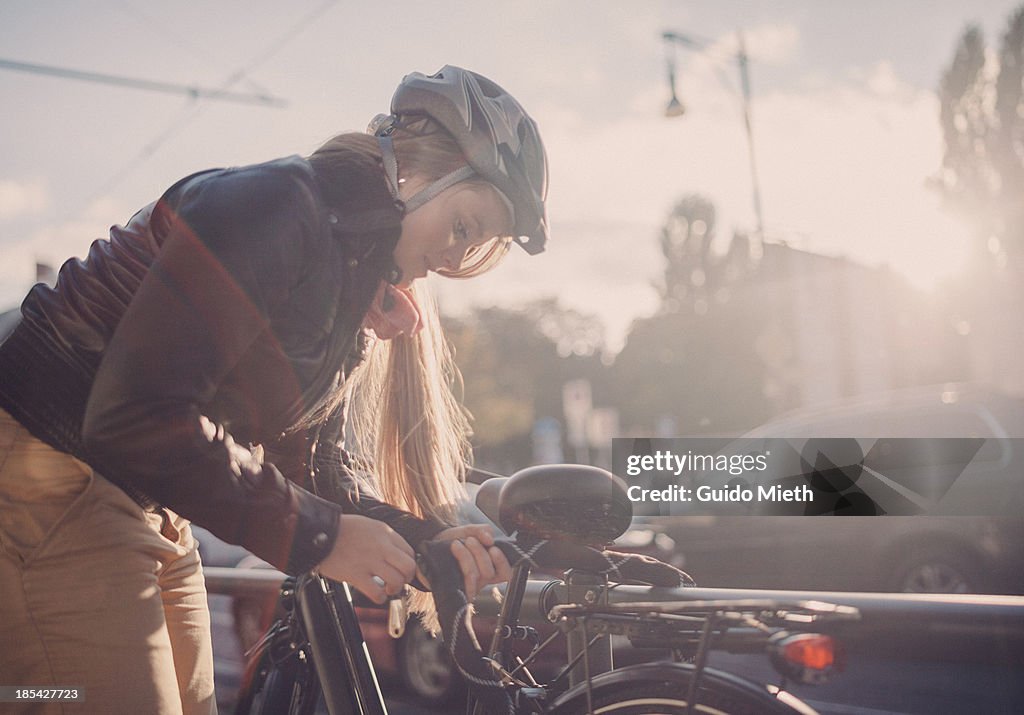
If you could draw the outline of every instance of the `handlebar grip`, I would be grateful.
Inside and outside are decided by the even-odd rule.
[[[418,556],[419,566],[430,582],[444,642],[458,671],[466,681],[474,695],[487,712],[512,712],[512,700],[505,686],[494,669],[489,666],[471,624],[472,609],[462,588],[462,574],[455,557],[451,554],[451,541],[429,541],[421,544]]]

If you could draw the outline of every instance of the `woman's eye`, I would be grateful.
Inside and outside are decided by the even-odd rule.
[[[454,235],[457,240],[462,241],[467,240],[468,236],[468,232],[464,224],[461,219],[456,221],[454,229]]]

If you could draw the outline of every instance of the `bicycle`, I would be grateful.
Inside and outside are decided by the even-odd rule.
[[[487,480],[476,495],[479,508],[514,538],[496,541],[514,566],[486,653],[479,645],[471,623],[471,608],[459,586],[462,576],[446,542],[429,542],[421,547],[420,565],[432,584],[445,643],[471,694],[467,712],[479,715],[495,713],[563,715],[653,713],[779,713],[812,715],[815,711],[784,689],[786,680],[813,682],[825,679],[839,665],[833,641],[821,630],[858,619],[857,609],[819,602],[723,601],[607,604],[601,596],[619,582],[668,587],[695,585],[687,574],[651,558],[602,550],[629,527],[632,511],[622,483],[603,470],[577,465],[556,465],[524,469],[511,477]],[[236,713],[310,715],[322,703],[331,715],[384,715],[387,711],[360,631],[349,588],[309,573],[284,582],[280,596],[284,614],[250,652],[250,665]],[[557,631],[541,641],[535,629],[518,622],[527,580],[537,568],[565,571],[571,602],[546,607]],[[782,686],[757,684],[707,666],[707,655],[712,649],[767,653],[783,679]],[[613,635],[625,636],[635,645],[669,647],[674,661],[646,663],[613,670],[609,637]],[[565,666],[548,682],[537,682],[529,666],[562,635],[569,646]],[[392,602],[392,625],[397,633],[401,626],[400,606]],[[515,643],[532,644],[526,656],[516,654]]]

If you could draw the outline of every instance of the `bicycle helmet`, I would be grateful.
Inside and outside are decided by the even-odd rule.
[[[370,124],[370,132],[379,137],[392,194],[398,196],[397,165],[389,136],[395,125],[405,117],[428,116],[454,136],[469,165],[437,180],[404,203],[406,211],[411,211],[453,184],[476,175],[491,183],[504,198],[512,211],[514,220],[514,240],[530,254],[543,252],[549,235],[545,206],[548,179],[546,154],[535,123],[516,100],[497,84],[479,74],[447,64],[438,72],[429,76],[415,72],[404,77],[392,98],[390,115],[380,115]]]

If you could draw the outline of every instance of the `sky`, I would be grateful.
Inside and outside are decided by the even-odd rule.
[[[473,305],[514,305],[554,294],[565,305],[603,318],[612,348],[621,343],[631,321],[657,309],[654,285],[662,269],[657,232],[677,199],[694,191],[710,198],[718,208],[718,239],[755,226],[735,59],[737,30],[742,32],[750,59],[752,124],[767,239],[872,265],[888,265],[926,291],[963,267],[969,239],[967,226],[945,211],[926,181],[939,170],[943,151],[936,86],[967,23],[977,23],[994,48],[1019,0],[863,0],[782,0],[775,2],[636,0],[361,2],[238,0],[169,3],[146,0],[4,0],[0,5],[0,59],[268,95],[287,99],[287,108],[262,108],[0,70],[0,308],[16,305],[32,283],[36,260],[59,264],[154,199],[178,178],[204,168],[247,164],[292,154],[307,154],[338,131],[363,130],[372,116],[385,110],[402,75],[457,64],[488,75],[514,94],[538,122],[551,159],[549,213],[553,237],[548,252],[532,259],[516,250],[495,273],[473,281],[436,281],[443,309],[458,313]],[[666,29],[710,40],[705,52],[676,51],[679,95],[688,108],[684,117],[666,119]]]

